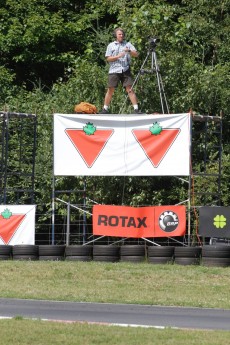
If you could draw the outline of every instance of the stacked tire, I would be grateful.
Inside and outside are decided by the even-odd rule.
[[[180,265],[200,265],[201,255],[201,247],[194,247],[190,246],[192,247],[175,247],[174,255],[175,253],[174,263]]]
[[[224,245],[204,245],[202,248],[202,265],[207,266],[211,266],[226,267],[230,266],[230,246]]]
[[[64,260],[65,246],[66,245],[39,245],[39,260],[48,261],[60,261]]]
[[[144,262],[146,257],[145,252],[145,245],[122,245],[120,249],[120,261],[123,262]]]
[[[33,261],[38,260],[39,256],[38,246],[36,245],[26,245],[20,244],[18,245],[14,245],[12,248],[13,260],[26,260]]]
[[[92,251],[93,247],[90,245],[70,245],[65,247],[65,260],[70,261],[91,261],[92,259]]]
[[[172,246],[149,246],[148,249],[148,262],[152,264],[171,264],[173,263],[174,255],[174,247]]]
[[[0,260],[8,260],[12,258],[12,246],[10,245],[0,245]]]
[[[117,262],[119,261],[120,253],[120,249],[118,246],[106,245],[94,245],[93,248],[93,259],[94,261],[109,262]]]

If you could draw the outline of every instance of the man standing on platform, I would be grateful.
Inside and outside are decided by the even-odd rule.
[[[110,65],[109,69],[108,86],[104,101],[104,106],[100,114],[109,114],[109,105],[116,87],[118,86],[120,81],[127,92],[134,109],[134,113],[137,114],[141,113],[138,108],[138,103],[136,95],[132,87],[133,82],[131,73],[130,68],[131,57],[138,57],[139,54],[133,45],[125,40],[125,34],[122,28],[118,28],[114,30],[113,36],[114,34],[115,41],[110,43],[107,47],[105,56]]]

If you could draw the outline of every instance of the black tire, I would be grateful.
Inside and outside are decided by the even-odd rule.
[[[137,256],[133,255],[134,256],[123,255],[125,256],[121,256],[120,259],[121,262],[143,262],[145,261],[145,257],[143,256],[139,256],[141,255]]]
[[[92,249],[93,247],[89,245],[68,245],[70,246],[66,246],[65,251],[65,255],[68,256],[91,256],[92,254]]]
[[[25,245],[21,244],[19,245],[14,245],[12,248],[12,250],[13,256],[18,255],[27,255],[38,256],[38,246],[36,245]]]
[[[145,256],[145,246],[143,245],[124,245],[120,247],[120,255],[123,256]]]
[[[93,257],[98,256],[112,256],[119,257],[120,248],[118,246],[100,245],[94,245],[93,248]]]
[[[200,258],[198,257],[175,257],[174,262],[175,264],[182,265],[199,265],[200,263]]]
[[[75,256],[77,255],[73,256],[75,255],[71,256],[69,255],[67,256],[66,256],[65,260],[68,261],[86,261],[84,262],[92,261],[92,256]]]
[[[11,260],[12,258],[12,256],[10,255],[0,255],[0,260]]]
[[[117,256],[113,256],[101,255],[97,255],[93,257],[93,261],[97,261],[112,262],[117,262],[119,261],[119,257]]]
[[[202,247],[202,257],[222,258],[230,258],[230,246],[225,246],[221,245],[217,246],[208,245]]]
[[[175,249],[174,253],[175,257],[190,258],[199,258],[201,255],[202,248],[200,247],[175,247]]]
[[[29,255],[15,254],[17,255],[13,255],[13,260],[17,260],[28,261],[34,261],[38,260],[38,256],[36,255]]]
[[[65,249],[65,245],[39,245],[39,256],[64,256]]]
[[[174,247],[172,246],[149,246],[148,249],[148,257],[172,257],[174,253]]]
[[[39,255],[39,260],[42,261],[62,261],[64,260],[64,256],[52,255],[41,255],[40,257]]]
[[[222,267],[229,267],[230,265],[230,258],[221,258],[207,257],[203,257],[202,260],[202,264],[203,266]]]
[[[151,256],[148,258],[148,262],[152,264],[172,264],[173,262],[173,258],[168,256],[166,257],[161,257],[157,256],[153,257],[155,256]]]
[[[12,253],[12,245],[0,245],[0,255],[9,255],[9,257]]]

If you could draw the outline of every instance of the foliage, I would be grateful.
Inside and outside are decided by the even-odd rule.
[[[8,69],[3,66],[0,66],[0,82],[1,88],[0,99],[0,103],[3,104],[4,104],[5,100],[7,100],[7,97],[10,96],[15,88],[13,85],[14,79],[14,74]]]
[[[34,2],[33,0],[24,0],[19,2],[15,0],[1,1],[0,20],[1,24],[0,31],[0,62],[4,64],[9,68],[15,70],[18,83],[26,82],[28,87],[33,88],[29,82],[41,78],[43,82],[50,84],[63,74],[65,68],[77,57],[81,56],[87,48],[88,36],[87,32],[97,20],[100,15],[97,10],[91,13],[89,11],[89,1],[81,2],[77,4],[70,0],[61,1],[57,0],[42,0]],[[81,38],[84,33],[84,40]]]

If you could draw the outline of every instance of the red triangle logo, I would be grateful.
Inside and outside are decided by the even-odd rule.
[[[89,168],[92,167],[96,160],[99,156],[104,148],[109,139],[112,135],[114,131],[115,130],[102,130],[98,129],[91,135],[87,135],[83,130],[79,129],[66,129],[65,131],[68,136],[75,147]]]
[[[14,235],[17,231],[20,225],[24,219],[26,215],[12,215],[8,218],[4,218],[1,214],[0,216],[0,237],[6,245],[7,244],[8,244]]]
[[[162,131],[157,135],[152,134],[150,130],[132,130],[132,132],[137,141],[153,165],[154,167],[158,167],[161,162],[169,150],[173,143],[176,139],[180,132],[180,129],[162,129]]]

